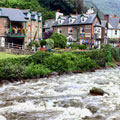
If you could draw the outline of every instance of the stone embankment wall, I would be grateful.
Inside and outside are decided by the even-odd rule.
[[[28,50],[23,50],[19,49],[11,48],[0,47],[0,51],[4,52],[8,54],[12,54],[21,55],[30,55],[36,53],[34,51]]]

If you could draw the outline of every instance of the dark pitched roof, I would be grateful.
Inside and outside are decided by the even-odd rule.
[[[32,11],[32,15],[36,15],[37,13],[35,10],[33,13]]]
[[[7,8],[0,8],[2,10],[1,15],[1,17],[9,17],[7,18],[11,21],[20,22],[26,22],[26,21],[24,17],[24,15],[21,10],[17,9]]]
[[[97,14],[90,14],[88,15],[84,15],[88,18],[87,19],[85,22],[81,22],[81,18],[80,20],[81,15],[77,15],[75,21],[73,23],[69,23],[69,17],[68,15],[62,24],[58,24],[58,23],[56,20],[53,26],[61,26],[74,25],[79,25],[88,24],[92,24],[97,16]]]
[[[30,9],[29,9],[20,10],[24,13],[29,13],[30,11]]]
[[[28,17],[28,13],[31,11],[28,9],[24,10],[20,10],[23,12],[25,19],[30,19]]]

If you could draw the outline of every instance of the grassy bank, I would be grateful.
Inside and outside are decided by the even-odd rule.
[[[7,54],[3,52],[0,52],[0,60],[3,59],[12,58],[25,57],[27,56],[25,55],[19,55]]]
[[[66,52],[61,53],[57,53],[39,52],[35,53],[35,54],[28,57],[10,58],[2,60],[0,60],[0,79],[12,79],[16,80],[19,79],[38,78],[43,77],[52,73],[53,72],[63,73],[67,71],[77,72],[81,72],[88,71],[95,69],[99,67],[104,67],[107,65],[111,65],[112,62],[119,61],[119,53],[118,49],[116,49],[109,47],[105,47],[104,49],[91,51],[85,52],[72,52],[64,53]]]

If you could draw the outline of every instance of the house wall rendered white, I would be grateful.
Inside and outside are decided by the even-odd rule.
[[[113,28],[111,24],[109,23],[108,22],[108,26],[107,37],[110,38],[120,38],[120,30],[116,29],[117,30],[113,29]],[[117,34],[115,34],[115,31],[117,31]]]
[[[120,30],[118,30],[108,29],[107,33],[107,37],[110,38],[120,38]],[[115,34],[115,31],[117,31],[117,34]]]

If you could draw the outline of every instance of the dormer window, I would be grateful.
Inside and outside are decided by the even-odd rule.
[[[85,20],[84,16],[82,17],[81,18],[81,22],[85,22]]]
[[[31,14],[30,11],[27,15],[28,18],[31,19]]]
[[[84,22],[84,18],[82,18],[82,22]]]
[[[86,21],[88,17],[83,15],[80,16],[81,22],[85,22]]]
[[[69,18],[69,23],[72,23],[72,18]]]
[[[60,25],[62,22],[60,19],[59,21]]]
[[[60,28],[58,28],[58,33],[62,33],[62,29]]]
[[[38,19],[38,15],[36,13],[35,18],[36,22]]]

